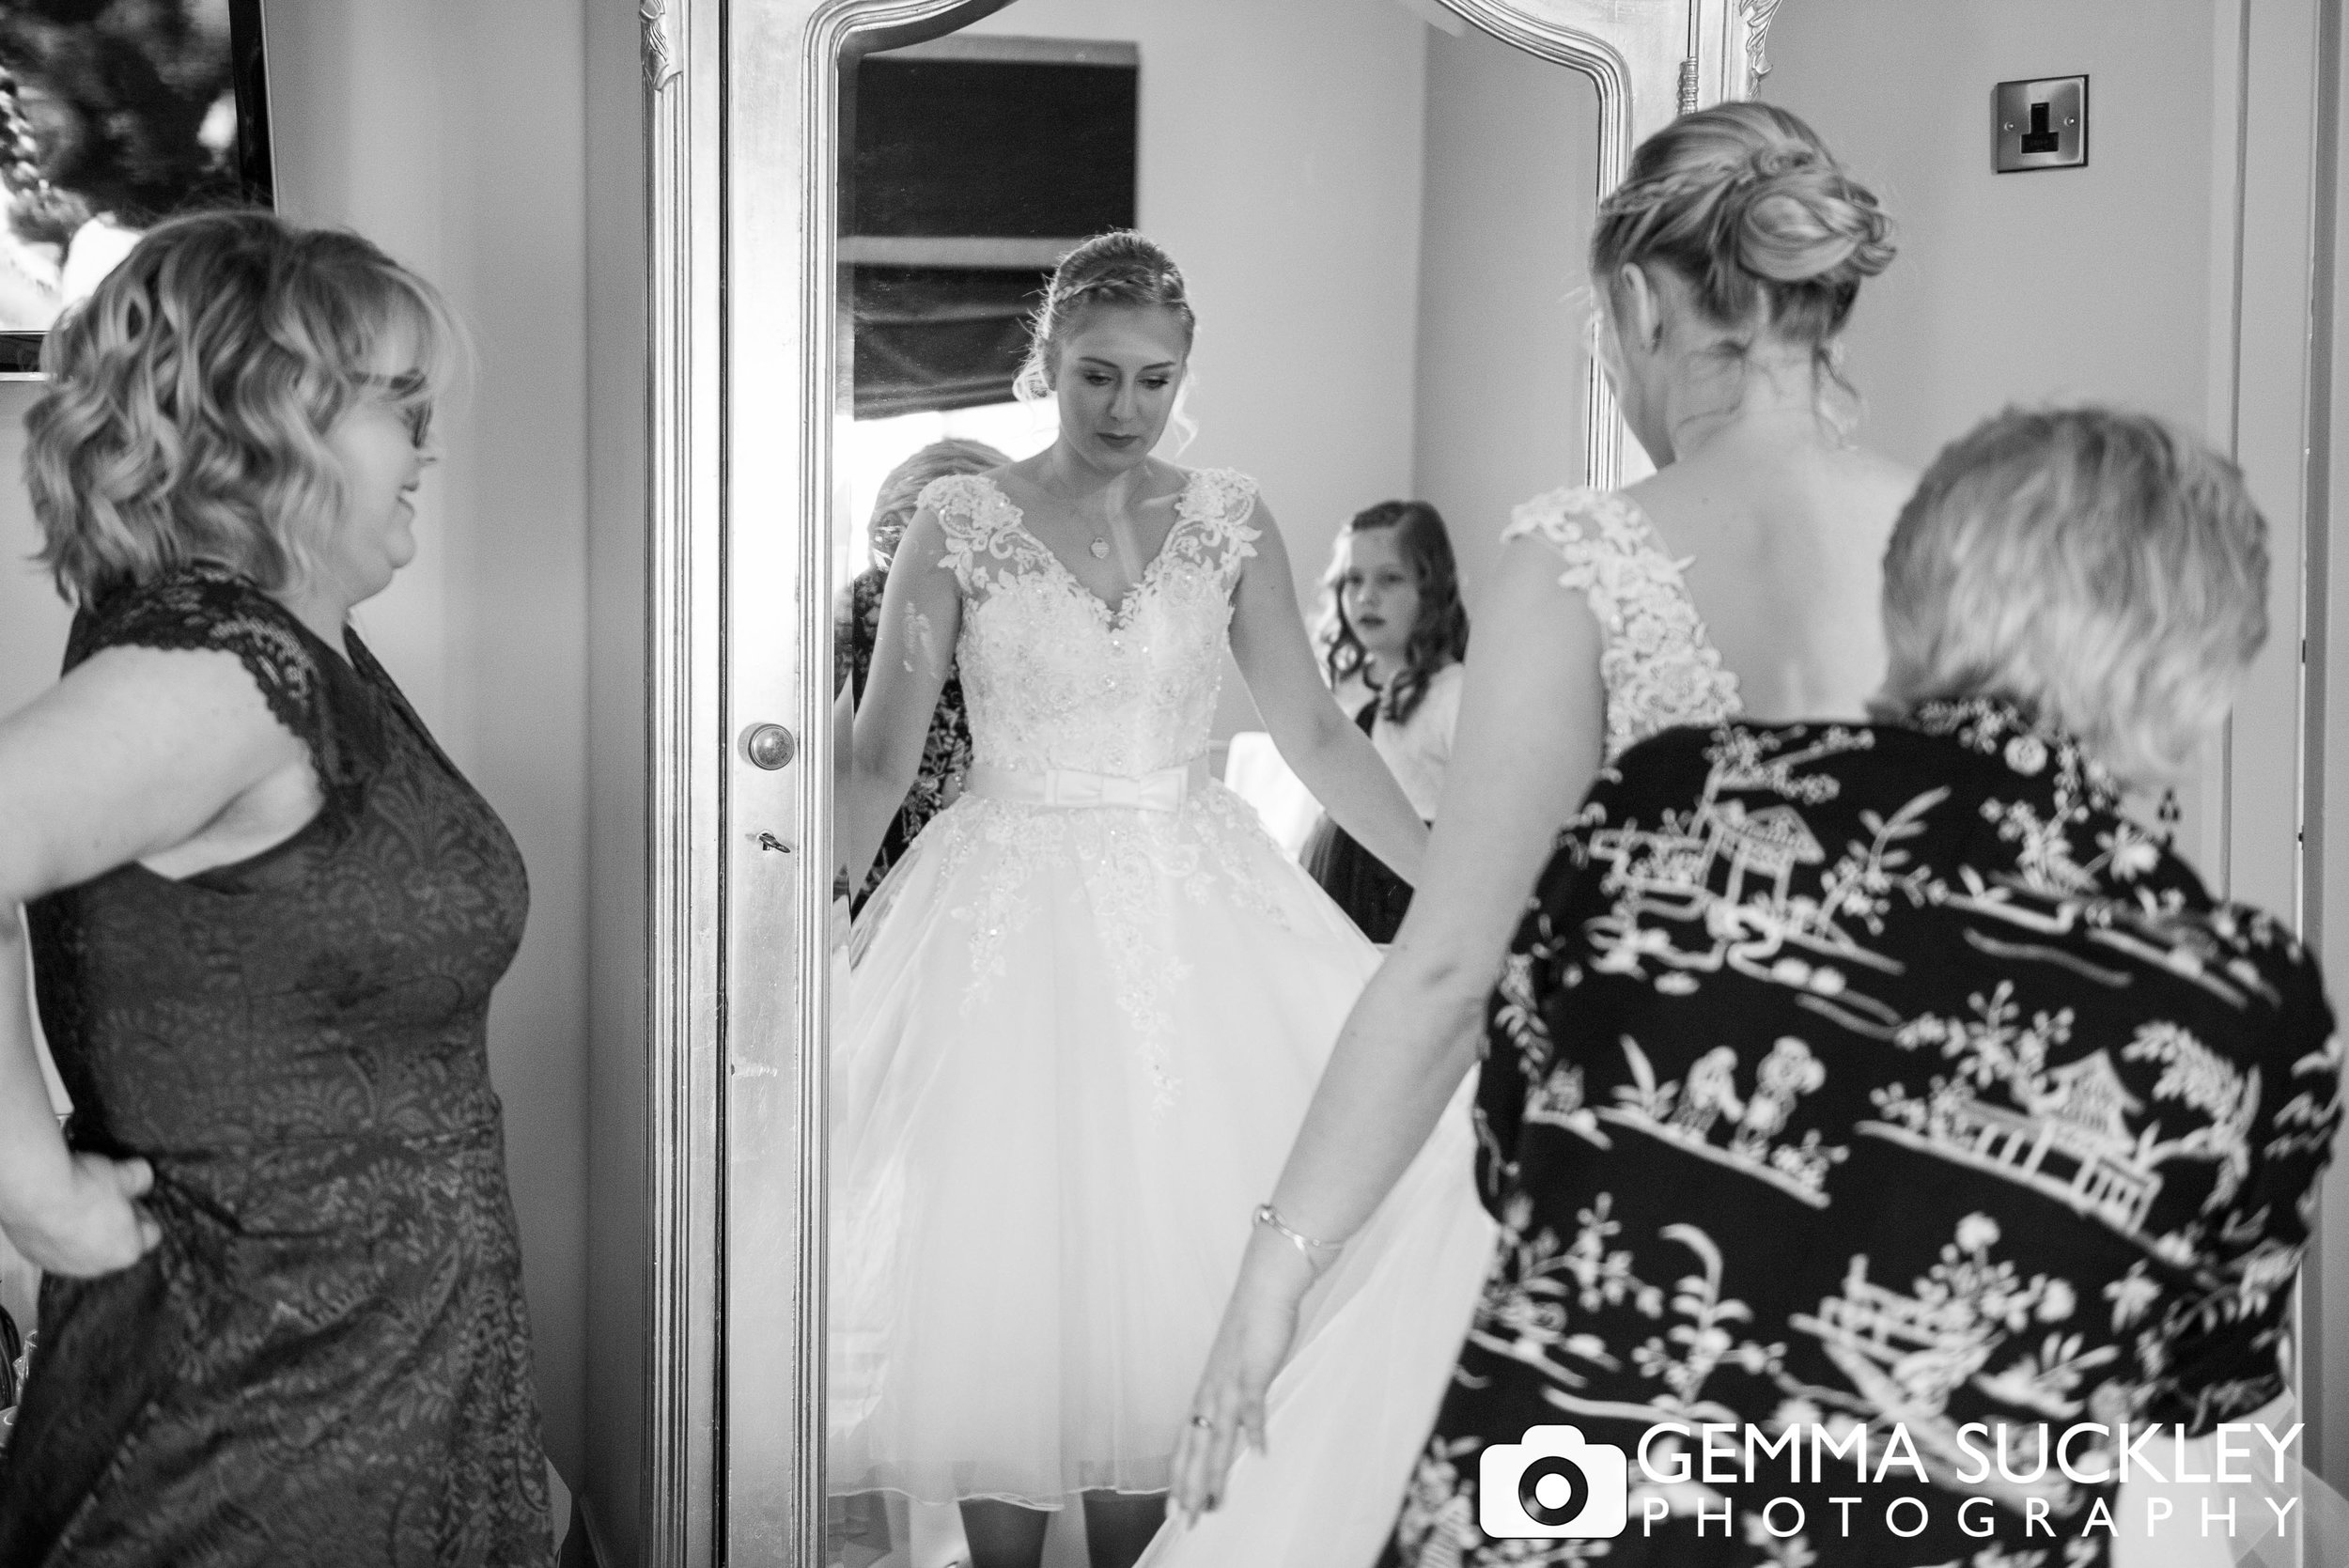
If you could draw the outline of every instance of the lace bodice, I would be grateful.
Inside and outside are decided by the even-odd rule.
[[[949,544],[942,567],[955,572],[964,599],[957,653],[977,765],[1027,771],[1064,768],[1130,777],[1185,764],[1206,752],[1217,704],[1234,584],[1260,530],[1251,524],[1257,491],[1253,480],[1227,470],[1193,473],[1177,500],[1175,522],[1159,553],[1116,610],[1103,603],[1026,527],[1019,509],[985,475],[950,476],[931,482],[920,501],[938,515]]]
[[[1584,594],[1604,636],[1600,671],[1606,694],[1608,763],[1639,740],[1675,724],[1709,724],[1742,713],[1736,675],[1725,668],[1681,576],[1684,564],[1668,557],[1638,505],[1623,494],[1573,486],[1541,495],[1517,507],[1502,539],[1538,534],[1565,559],[1561,585]]]

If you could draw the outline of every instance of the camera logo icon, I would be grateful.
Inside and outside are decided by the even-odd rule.
[[[1586,1442],[1579,1429],[1570,1425],[1539,1425],[1527,1429],[1518,1444],[1493,1444],[1483,1451],[1479,1462],[1479,1523],[1486,1536],[1496,1539],[1590,1539],[1620,1536],[1627,1525],[1628,1457],[1616,1446]]]

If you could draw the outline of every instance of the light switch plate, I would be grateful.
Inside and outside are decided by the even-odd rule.
[[[2085,165],[2088,152],[2088,76],[2075,76],[1998,83],[1993,99],[1994,170],[2000,173]]]

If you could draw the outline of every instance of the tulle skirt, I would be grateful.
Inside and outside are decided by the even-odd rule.
[[[1251,1210],[1270,1193],[1338,1029],[1377,960],[1377,952],[1272,842],[1243,801],[1209,783],[1171,811],[1032,806],[967,795],[929,826],[859,917],[833,1077],[830,1483],[835,1494],[891,1489],[928,1502],[985,1497],[1054,1508],[1085,1490],[1158,1491],[1167,1487],[1171,1456],[1249,1234]],[[1426,1422],[1401,1442],[1406,1462]]]
[[[1492,1253],[1496,1230],[1475,1193],[1472,1166],[1475,1077],[1471,1073],[1401,1179],[1303,1305],[1295,1349],[1267,1395],[1267,1450],[1242,1452],[1225,1482],[1219,1507],[1188,1527],[1169,1521],[1143,1557],[1139,1568],[1370,1568],[1389,1536],[1458,1356]]]

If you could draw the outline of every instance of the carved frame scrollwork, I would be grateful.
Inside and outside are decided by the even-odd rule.
[[[644,1562],[656,1565],[821,1562],[823,1524],[825,1060],[832,980],[826,939],[832,770],[830,558],[839,60],[949,31],[1007,0],[642,0],[651,345],[647,506],[648,924]],[[1766,65],[1762,44],[1776,0],[1440,0],[1480,30],[1593,78],[1600,101],[1599,189],[1612,188],[1637,141],[1684,107],[1746,95]],[[1611,486],[1642,470],[1602,384],[1594,384],[1588,436],[1590,482]],[[786,723],[801,741],[796,765],[769,773],[742,759],[732,738],[755,722]],[[760,850],[762,834],[794,852]]]
[[[1766,54],[1766,39],[1769,27],[1782,0],[1739,0],[1739,9],[1743,16],[1746,29],[1745,45],[1748,80],[1746,96],[1750,96],[1752,86],[1770,71]]]
[[[642,0],[639,15],[643,32],[644,70],[648,89],[657,94],[669,85],[680,70],[679,13],[672,9],[668,0]]]

